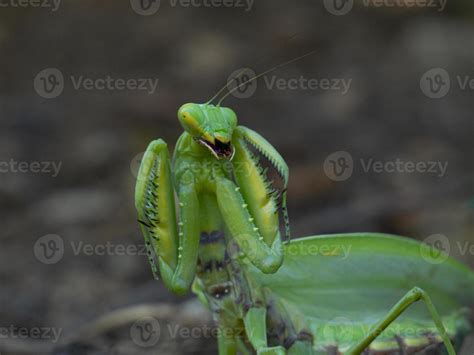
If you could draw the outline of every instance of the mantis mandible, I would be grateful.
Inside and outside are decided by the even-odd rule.
[[[178,119],[184,131],[178,139],[171,162],[166,143],[160,139],[150,142],[143,159],[138,176],[135,197],[138,218],[145,241],[152,270],[157,279],[159,272],[166,287],[176,294],[186,293],[191,287],[202,303],[209,308],[219,329],[218,344],[219,354],[340,354],[402,354],[443,346],[450,355],[456,354],[451,340],[468,332],[469,324],[465,311],[474,298],[474,272],[448,256],[443,263],[427,262],[423,255],[430,255],[430,247],[405,238],[373,233],[346,234],[306,237],[283,244],[281,234],[289,235],[286,195],[289,174],[287,164],[274,147],[258,133],[239,124],[233,109],[208,103],[186,103],[178,111]],[[267,159],[283,181],[279,186],[272,181],[258,159],[258,154]],[[338,256],[337,247],[347,247],[352,251],[346,260]],[[318,252],[326,246],[334,246],[335,253]],[[422,301],[427,308],[409,307],[417,301]],[[284,226],[284,233],[280,232],[280,220]],[[175,209],[175,193],[179,203]]]

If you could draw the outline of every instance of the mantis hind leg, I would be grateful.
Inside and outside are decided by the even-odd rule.
[[[313,354],[312,345],[310,342],[298,339],[290,346],[288,350],[281,346],[277,346],[269,347],[267,341],[267,329],[266,322],[267,312],[266,308],[260,307],[255,307],[249,309],[244,319],[244,323],[247,337],[256,351],[258,355],[309,355]]]
[[[415,287],[406,294],[389,312],[384,319],[380,320],[370,331],[368,335],[361,341],[350,349],[347,353],[350,354],[359,354],[370,345],[373,340],[394,321],[411,305],[417,301],[421,300],[425,303],[432,318],[443,341],[449,355],[456,355],[454,348],[442,322],[441,318],[438,313],[429,296],[425,291],[417,287]]]
[[[258,355],[286,355],[286,349],[280,346],[274,347],[268,347],[267,341],[266,320],[266,309],[261,307],[253,307],[255,308],[250,308],[246,315],[245,314],[244,323],[247,337],[252,345],[256,350]]]
[[[236,340],[234,336],[229,336],[230,332],[226,332],[226,328],[222,327],[219,327],[218,340],[218,354],[221,355],[236,355],[238,352],[238,345]]]

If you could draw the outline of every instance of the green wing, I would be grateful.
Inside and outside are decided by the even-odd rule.
[[[449,334],[452,338],[470,330],[465,311],[474,305],[474,273],[464,265],[444,254],[434,254],[430,247],[410,239],[381,234],[359,233],[308,237],[294,241],[285,247],[285,257],[283,266],[276,274],[264,275],[253,268],[249,267],[250,276],[256,279],[268,297],[278,300],[285,306],[298,331],[308,331],[313,334],[315,350],[326,351],[335,348],[343,352],[360,340],[374,323],[384,317],[393,305],[415,286],[422,288],[430,295],[441,316]],[[441,341],[425,306],[421,301],[410,308],[371,344],[371,350],[376,352],[399,348],[398,342],[402,339],[406,347],[415,350]]]

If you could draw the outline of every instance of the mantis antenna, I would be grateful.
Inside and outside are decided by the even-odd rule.
[[[238,79],[240,76],[245,70],[245,68],[242,69],[242,70],[238,72],[238,74],[224,85],[211,99],[206,102],[206,104],[208,104],[210,103],[220,95],[227,87],[230,83]]]
[[[282,63],[267,70],[242,83],[231,90],[224,95],[219,101],[217,105],[219,106],[226,97],[236,90],[245,85],[265,75],[278,69],[300,60],[313,54],[317,52],[314,50],[307,53],[296,58],[294,58],[286,62]],[[244,70],[244,69],[240,72],[239,72],[237,76],[228,82],[225,87],[219,91],[222,92],[227,85],[234,81],[241,75]]]
[[[209,104],[221,94],[228,86],[231,83],[239,78],[245,70],[245,68],[242,69],[242,70],[238,72],[236,76],[226,83],[213,97],[206,102],[206,104]],[[288,38],[285,42],[287,43],[291,41],[299,35],[299,33],[296,33]]]

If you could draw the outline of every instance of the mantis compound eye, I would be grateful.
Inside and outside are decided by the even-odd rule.
[[[190,127],[197,127],[198,125],[198,123],[195,118],[190,115],[189,113],[185,112],[183,113],[182,113],[180,117],[183,124],[184,124]]]

